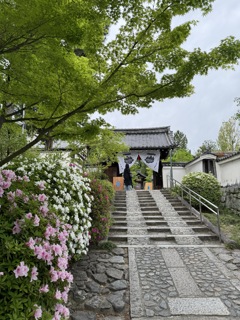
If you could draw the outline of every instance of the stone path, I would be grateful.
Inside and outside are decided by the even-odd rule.
[[[118,192],[115,201],[115,210],[113,214],[115,221],[108,238],[116,243],[118,247],[111,252],[91,252],[82,260],[73,266],[74,284],[71,294],[70,305],[73,320],[94,320],[98,319],[115,320],[125,320],[129,319],[140,320],[152,319],[195,320],[240,319],[240,250],[229,251],[218,241],[218,237],[209,230],[178,201],[163,191],[134,191]]]

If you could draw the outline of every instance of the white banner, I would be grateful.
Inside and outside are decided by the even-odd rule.
[[[134,163],[135,163],[139,155],[141,159],[149,168],[150,168],[154,171],[158,172],[159,167],[160,155],[160,151],[158,150],[135,150],[121,154],[118,155],[119,163],[119,174],[123,173],[126,164],[128,163],[130,168]]]
[[[130,168],[136,161],[138,157],[138,151],[130,151],[132,152],[128,152],[118,155],[119,165],[119,172],[120,174],[123,173],[126,164],[130,164],[129,165]]]
[[[153,151],[147,150],[143,150],[139,152],[139,156],[140,156],[142,161],[151,169],[156,172],[158,172],[159,168],[160,155],[160,151],[158,150],[151,150]]]

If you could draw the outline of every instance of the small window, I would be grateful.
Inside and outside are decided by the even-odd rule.
[[[204,159],[203,162],[203,172],[207,173],[211,173],[215,176],[216,176],[215,163],[215,161],[210,159]]]

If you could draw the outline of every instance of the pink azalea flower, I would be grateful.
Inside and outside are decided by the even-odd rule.
[[[31,219],[32,217],[32,212],[31,214],[30,212],[25,215],[25,216],[27,219]]]
[[[59,268],[60,269],[62,270],[67,269],[68,264],[68,260],[65,258],[60,257],[58,258],[58,262],[57,264]]]
[[[30,237],[28,242],[26,244],[29,248],[33,250],[35,245],[35,239],[34,241],[32,237]]]
[[[68,237],[66,235],[64,232],[60,232],[58,235],[58,238],[60,242],[66,242]]]
[[[63,291],[61,296],[62,296],[63,301],[66,303],[67,303],[68,299],[68,293],[65,291]]]
[[[43,202],[47,200],[48,199],[46,195],[44,194],[39,194],[38,196],[38,200],[41,202]]]
[[[54,317],[52,320],[61,320],[61,315],[57,312],[55,312]]]
[[[54,269],[52,266],[50,270],[51,282],[55,282],[59,279],[58,272],[55,270]]]
[[[32,269],[31,274],[31,278],[30,282],[34,281],[32,280],[37,280],[38,278],[37,279],[38,272],[36,267],[34,266]]]
[[[13,271],[15,275],[16,279],[17,278],[21,276],[23,276],[27,277],[29,269],[28,266],[25,265],[23,261],[19,263],[21,264]]]
[[[45,188],[45,181],[39,181],[38,184],[38,186],[40,190],[44,190]]]
[[[40,206],[40,212],[41,212],[44,217],[48,212],[49,211],[47,206],[45,204],[44,206]]]
[[[33,224],[35,225],[33,226],[39,226],[40,219],[39,218],[37,215],[35,215]]]
[[[28,176],[24,175],[23,178],[24,181],[29,182],[30,180]]]
[[[55,298],[59,300],[63,297],[62,296],[61,292],[57,289],[55,294]]]
[[[53,238],[56,234],[57,229],[56,231],[56,229],[49,225],[46,229],[45,234],[44,232],[45,238],[49,240],[51,235]]]
[[[56,227],[60,227],[61,223],[59,219],[56,219]]]
[[[15,198],[15,192],[10,191],[10,192],[7,193],[7,197],[10,202],[14,202]]]
[[[20,220],[17,220],[14,222],[14,226],[12,230],[13,234],[17,234],[21,232],[21,227],[19,221]]]
[[[4,191],[2,187],[0,187],[0,197],[2,197],[4,193]]]
[[[45,293],[49,292],[49,287],[47,283],[46,285],[42,286],[39,290],[40,293]]]
[[[28,203],[29,199],[29,197],[28,196],[24,196],[23,199],[24,203]]]
[[[34,314],[35,319],[38,319],[42,317],[42,311],[41,306],[39,306],[35,304],[34,306],[37,307]]]
[[[68,317],[70,315],[69,310],[68,308],[61,304],[56,304],[55,307],[55,311],[59,312],[61,314],[66,317]]]
[[[34,249],[34,253],[37,257],[38,259],[42,259],[44,255],[45,250],[44,250],[42,246],[41,245],[39,246],[35,246]]]
[[[21,197],[23,194],[22,190],[18,189],[16,191],[16,196]]]
[[[16,174],[11,170],[2,170],[2,174],[4,174],[7,179],[11,180],[15,180],[16,178]]]
[[[54,259],[53,255],[49,252],[47,252],[45,251],[43,259],[44,260],[46,261],[48,265],[52,265],[52,260]]]
[[[11,185],[11,182],[9,181],[4,181],[2,184],[2,188],[4,189],[8,189]]]
[[[55,255],[58,256],[56,255],[61,256],[63,252],[63,251],[61,246],[57,244],[53,244],[55,245],[52,245],[52,249]]]
[[[0,276],[3,276],[4,274],[4,272],[0,272]]]

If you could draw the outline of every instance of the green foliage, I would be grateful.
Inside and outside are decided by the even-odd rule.
[[[178,130],[174,133],[174,142],[175,144],[177,149],[182,149],[187,150],[188,139],[187,139],[186,135],[182,132]]]
[[[108,235],[110,227],[112,224],[112,220],[111,215],[113,198],[115,193],[113,188],[112,183],[106,180],[93,179],[90,184],[91,190],[91,195],[93,198],[92,206],[90,215],[92,219],[92,226],[90,231],[91,239],[92,244],[96,245],[102,240],[106,239]]]
[[[53,207],[49,204],[41,186],[36,184],[34,180],[29,180],[28,176],[20,174],[16,175],[12,170],[0,170],[0,228],[0,299],[1,303],[0,312],[0,319],[10,320],[15,319],[21,320],[38,318],[34,316],[37,309],[42,315],[41,319],[49,320],[58,315],[61,320],[69,315],[68,309],[61,304],[66,303],[70,284],[73,279],[71,274],[67,272],[69,256],[66,244],[69,234],[69,225],[59,220]],[[62,311],[58,312],[59,308],[57,305],[61,306]],[[64,309],[65,316],[61,313]]]
[[[221,230],[231,241],[226,244],[229,249],[240,249],[240,216],[232,211],[226,208],[221,208],[220,211],[220,222]],[[216,217],[209,213],[204,213],[204,216],[215,225],[217,225],[217,222]]]
[[[72,139],[83,134],[88,135],[84,128],[92,123],[92,115],[96,110],[100,115],[116,110],[124,114],[133,114],[143,107],[150,107],[154,101],[162,101],[168,98],[190,96],[193,92],[192,81],[196,75],[206,75],[210,69],[228,68],[237,63],[240,56],[240,42],[231,37],[222,40],[219,46],[206,52],[198,48],[192,51],[182,48],[196,22],[189,21],[172,28],[172,20],[178,16],[183,16],[199,8],[204,15],[210,11],[213,0],[195,1],[147,1],[143,0],[121,1],[108,0],[104,1],[88,0],[63,1],[31,0],[31,7],[28,0],[16,0],[14,1],[0,1],[0,32],[2,40],[0,44],[0,103],[2,107],[0,111],[0,127],[5,123],[22,121],[35,133],[33,140],[0,162],[1,166],[41,141],[50,137],[56,138],[65,135]],[[107,38],[109,27],[119,22],[123,23],[114,39]]]
[[[87,177],[83,177],[82,171],[80,167],[73,164],[66,164],[53,155],[54,156],[43,159],[39,158],[22,158],[7,168],[12,168],[16,170],[16,172],[27,175],[36,182],[35,183],[43,186],[45,193],[49,198],[49,202],[57,212],[60,218],[67,223],[71,224],[73,228],[71,232],[67,243],[70,252],[73,256],[74,260],[78,260],[82,254],[86,254],[89,243],[89,230],[91,226],[91,220],[89,216],[91,209],[91,199],[88,195],[90,191],[89,180]]]
[[[118,162],[117,155],[119,152],[128,151],[129,147],[123,143],[123,135],[115,132],[109,129],[100,129],[99,127],[99,132],[92,137],[92,139],[86,138],[85,143],[87,140],[88,148],[89,152],[86,160],[87,164],[91,166],[98,166],[101,162],[103,170],[114,162]]]
[[[222,123],[222,125],[219,130],[217,142],[219,150],[222,151],[239,151],[240,145],[240,131],[239,120],[236,115],[234,115],[227,121]]]
[[[193,156],[190,151],[189,151],[185,149],[177,149],[173,154],[172,158],[172,162],[188,162],[192,160],[193,160],[194,157]],[[170,162],[170,156],[163,162]]]
[[[218,206],[220,204],[221,194],[221,187],[217,179],[211,174],[209,174],[201,172],[193,172],[184,176],[182,180],[182,184],[187,187],[191,189],[195,192],[199,194],[206,199],[211,202]],[[191,204],[196,206],[198,205],[197,201],[193,199]]]
[[[144,175],[146,176],[146,182],[152,182],[153,170],[148,167],[144,162],[140,160],[141,161],[136,161],[134,165],[131,166],[130,170],[132,175],[132,179],[133,185],[134,187],[136,185],[136,181],[137,175],[139,172]]]
[[[196,153],[196,156],[199,156],[204,153],[209,152],[213,152],[217,150],[217,145],[215,141],[209,140],[205,140],[203,143],[198,149]]]
[[[26,135],[22,133],[22,128],[20,125],[13,123],[15,124],[7,124],[3,125],[2,130],[0,130],[0,142],[1,140],[0,149],[0,160],[4,159],[15,151],[24,146],[27,142]]]
[[[146,182],[152,182],[153,178],[153,170],[151,168],[147,167],[146,168]]]

